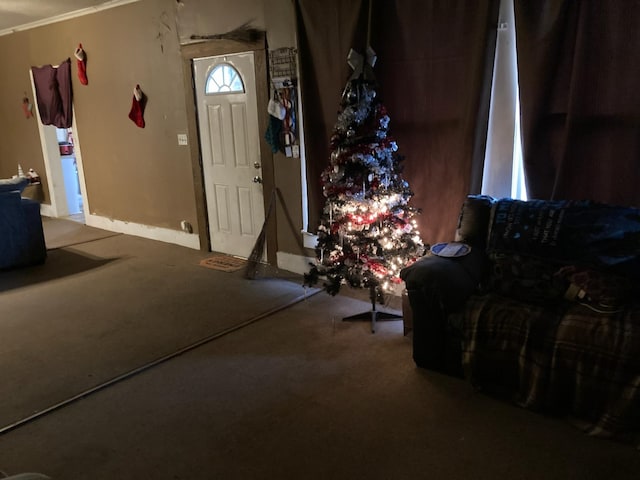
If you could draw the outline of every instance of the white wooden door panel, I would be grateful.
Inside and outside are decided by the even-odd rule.
[[[263,192],[261,183],[254,182],[254,177],[261,177],[259,150],[259,138],[253,53],[248,53],[211,57],[194,60],[194,72],[200,129],[203,170],[209,220],[209,232],[212,250],[244,257],[250,255],[264,220]],[[207,82],[219,66],[231,66],[241,77],[244,91],[225,91],[213,94],[206,92]]]
[[[254,237],[256,234],[254,227],[254,216],[251,201],[251,194],[250,189],[241,187],[238,190],[238,196],[240,227],[240,231],[242,235],[248,235]]]
[[[207,105],[208,113],[208,119],[209,129],[207,142],[211,144],[211,155],[208,160],[210,160],[213,165],[224,165],[224,142],[210,142],[210,138],[223,138],[222,129],[222,122],[221,115],[222,107],[219,105]]]
[[[234,158],[236,162],[236,167],[249,167],[249,154],[247,151],[248,138],[247,131],[247,125],[246,106],[243,104],[236,104],[230,104],[231,110],[231,117],[232,133],[234,152]]]
[[[229,210],[229,187],[226,185],[214,185],[215,192],[216,214],[217,212],[216,225],[218,231],[229,234],[232,232],[231,223],[231,214]]]

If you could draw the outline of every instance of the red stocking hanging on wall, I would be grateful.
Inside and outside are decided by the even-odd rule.
[[[79,44],[78,48],[75,50],[74,55],[77,61],[77,74],[81,84],[86,85],[88,84],[88,80],[86,72],[86,55],[83,49],[82,44]]]
[[[147,99],[145,94],[141,90],[139,85],[136,86],[133,91],[133,96],[131,109],[129,113],[129,117],[138,127],[143,128],[145,127],[145,122],[143,117]]]

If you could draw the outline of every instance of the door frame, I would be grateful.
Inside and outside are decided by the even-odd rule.
[[[260,159],[254,52],[249,51],[240,53],[192,59],[196,90],[197,110],[208,213],[210,242],[214,251],[247,258],[256,244],[261,229],[265,220],[263,198],[265,194],[262,182],[262,168]],[[208,92],[211,75],[220,67],[226,68],[238,75],[236,88],[227,88],[217,91],[215,81],[212,92]],[[223,75],[217,81],[230,81],[235,77]],[[261,262],[265,255],[261,252]]]
[[[60,159],[60,151],[54,126],[43,124],[40,117],[37,101],[34,101],[37,122],[46,176],[49,205],[41,203],[41,213],[46,216],[53,217],[64,217],[69,215],[66,197],[66,192]],[[75,108],[72,100],[72,128],[74,143],[73,148],[77,168],[80,191],[83,203],[82,211],[86,214],[84,224],[86,224],[86,217],[89,212],[88,198],[77,126]],[[35,89],[35,83],[31,69],[28,70],[34,99],[36,98]]]
[[[267,63],[266,36],[263,32],[260,39],[255,42],[245,42],[223,39],[219,39],[182,45],[181,50],[185,88],[185,101],[187,117],[187,129],[190,140],[189,145],[193,176],[200,248],[204,251],[211,251],[203,169],[200,136],[197,117],[197,103],[192,64],[194,58],[217,56],[251,51],[254,55],[256,94],[258,109],[258,131],[260,138],[259,144],[262,168],[264,209],[266,218],[270,196],[275,187],[273,156],[271,149],[261,133],[266,131],[269,119],[266,107],[269,99]],[[277,264],[277,240],[275,219],[271,219],[266,226],[267,262],[273,265]]]

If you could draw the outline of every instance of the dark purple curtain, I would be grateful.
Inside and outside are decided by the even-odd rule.
[[[471,2],[465,0],[405,0],[389,1],[379,0],[374,2],[372,46],[379,56],[375,72],[380,85],[379,92],[389,111],[391,134],[396,138],[400,153],[405,157],[403,174],[415,194],[410,204],[422,209],[422,214],[417,219],[423,240],[428,243],[453,240],[459,212],[466,195],[480,191],[485,149],[499,0],[479,0]]]
[[[315,231],[325,202],[320,181],[321,173],[329,163],[329,140],[337,118],[342,91],[351,73],[346,59],[350,49],[355,48],[361,51],[366,47],[367,2],[363,0],[297,0],[296,9],[300,63],[300,77],[305,137],[305,150],[309,204],[309,231]]]
[[[72,92],[70,60],[69,58],[56,67],[49,65],[39,67],[32,67],[32,70],[36,92],[36,98],[41,120],[44,125],[53,125],[59,128],[69,128],[72,124]]]
[[[640,90],[638,86],[640,68],[640,0],[624,0],[603,2],[571,0],[515,0],[515,12],[524,161],[529,197],[544,199],[587,199],[622,205],[640,206]]]
[[[461,204],[467,194],[479,191],[484,152],[499,0],[480,0],[472,2],[465,0],[373,0],[371,31],[371,46],[379,56],[374,71],[380,85],[378,91],[391,119],[390,132],[397,141],[400,154],[405,157],[403,175],[416,194],[410,203],[424,211],[417,219],[424,242],[452,240]],[[315,229],[320,210],[324,204],[319,180],[321,171],[329,164],[329,138],[337,117],[341,92],[351,72],[345,59],[350,47],[363,52],[366,45],[369,1],[329,1],[297,0],[297,10],[300,50],[301,79],[310,208],[310,231]]]

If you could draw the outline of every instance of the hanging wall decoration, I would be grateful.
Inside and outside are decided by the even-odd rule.
[[[77,75],[82,85],[88,85],[88,78],[86,72],[86,54],[83,48],[81,42],[76,49],[74,55],[76,59],[77,69]]]
[[[133,91],[132,105],[129,113],[129,117],[138,127],[143,128],[145,127],[144,115],[144,111],[146,106],[147,99],[146,95],[142,91],[139,85],[136,85]]]
[[[207,35],[194,34],[189,37],[193,40],[230,40],[248,43],[254,43],[260,41],[263,37],[265,31],[254,27],[248,22],[232,30],[221,34],[205,34]]]
[[[268,107],[271,118],[269,127],[265,136],[271,145],[274,153],[281,151],[288,157],[299,157],[299,146],[297,138],[297,85],[296,62],[296,49],[287,47],[269,51],[269,74],[272,87],[272,95]]]

